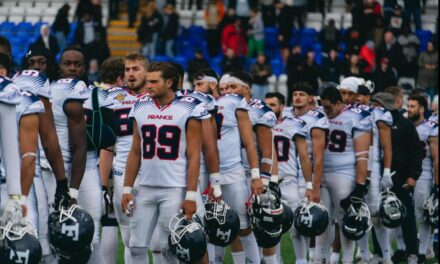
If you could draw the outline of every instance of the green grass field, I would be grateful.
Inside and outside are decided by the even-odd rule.
[[[281,251],[284,264],[294,264],[295,262],[295,258],[292,245],[290,238],[288,234],[284,234],[281,245]],[[124,247],[121,239],[119,239],[118,254],[118,259],[117,263],[119,264],[123,264],[124,263],[123,252]],[[231,255],[229,249],[228,249],[226,253],[225,258],[223,263],[228,264],[233,264]],[[429,260],[428,263],[438,263],[438,262],[437,258],[433,260]],[[372,248],[371,241],[370,242],[370,249]],[[395,248],[395,245],[393,245],[393,248]]]

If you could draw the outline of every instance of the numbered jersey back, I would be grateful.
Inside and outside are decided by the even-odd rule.
[[[356,161],[354,145],[354,139],[355,133],[362,132],[372,132],[372,124],[370,112],[361,109],[354,106],[347,106],[339,115],[332,119],[329,119],[329,128],[326,134],[326,149],[324,155],[324,174],[335,174],[350,178],[355,177],[355,165]]]
[[[49,79],[42,73],[38,71],[34,70],[24,70],[17,73],[13,78],[13,80],[16,84],[19,89],[23,91],[28,91],[36,95],[51,99],[50,84]]]

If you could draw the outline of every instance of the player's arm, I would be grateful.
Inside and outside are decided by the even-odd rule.
[[[141,164],[141,141],[140,136],[138,130],[137,123],[135,119],[133,119],[133,139],[132,143],[131,148],[128,155],[125,173],[123,195],[121,203],[122,211],[127,214],[131,214],[131,206],[134,208],[133,197],[131,192]],[[132,205],[129,205],[130,202]]]
[[[86,135],[86,122],[84,116],[83,105],[82,107],[83,101],[71,101],[66,104],[64,110],[68,118],[68,124],[69,142],[71,150],[72,156],[71,180],[70,183],[70,194],[72,199],[77,199],[77,193],[79,188],[85,171],[86,157],[87,146]]]
[[[371,133],[365,132],[355,131],[354,146],[355,153],[356,159],[356,184],[364,185],[367,177],[368,171],[368,156],[371,139]]]
[[[271,173],[271,168],[273,163],[272,158],[273,141],[272,132],[271,128],[268,127],[263,125],[259,125],[257,126],[256,127],[256,136],[258,148],[260,150],[262,159],[260,163],[260,172],[264,175],[270,175]]]
[[[391,143],[392,138],[391,136],[392,130],[391,132],[391,127],[381,121],[380,120],[377,124],[379,130],[379,134],[380,142],[383,153],[383,165],[385,169],[389,169],[391,168],[392,158],[392,141]]]
[[[438,137],[436,136],[434,137],[430,137],[429,140],[430,149],[433,162],[434,176],[434,181],[437,186],[438,186],[439,181],[439,177],[438,172],[439,174],[438,167],[438,158],[439,160],[438,153]]]
[[[111,172],[113,161],[113,153],[114,147],[108,147],[108,148],[100,150],[99,159],[99,170],[101,177],[102,184],[103,186],[107,186],[108,180],[109,177]]]
[[[197,192],[198,180],[200,169],[200,154],[202,147],[202,140],[200,140],[202,137],[202,125],[200,120],[195,119],[191,119],[187,121],[186,143],[186,150],[188,166],[187,179],[187,187],[185,200],[183,202],[182,207],[187,219],[190,219],[195,212],[196,214],[197,207],[196,203],[197,197]]]
[[[323,169],[324,162],[325,140],[325,130],[317,128],[311,130],[312,145],[313,165],[313,198],[315,202],[320,202],[320,188]]]
[[[305,195],[308,200],[309,201],[313,201],[313,197],[312,172],[312,168],[310,159],[308,153],[308,148],[306,139],[302,136],[296,135],[294,138],[294,140],[298,154],[301,166],[306,184],[306,188]]]
[[[210,117],[212,118],[202,120],[202,149],[206,163],[207,169],[209,173],[209,180],[212,188],[209,192],[210,200],[221,197],[221,191],[220,187],[221,177],[219,173],[219,155],[217,145],[217,129],[215,119],[214,117]]]
[[[253,141],[253,134],[252,125],[248,115],[247,111],[241,110],[237,110],[236,113],[240,135],[241,141],[245,149],[248,160],[251,168],[252,178],[252,194],[260,194],[263,190],[263,184],[260,178],[260,175],[256,147]]]
[[[37,156],[36,154],[38,146],[38,142],[39,120],[38,115],[34,114],[28,114],[30,115],[25,115],[20,119],[19,126],[19,147],[21,159],[21,186],[22,194],[27,196],[32,185],[33,179],[35,172],[35,164]]]

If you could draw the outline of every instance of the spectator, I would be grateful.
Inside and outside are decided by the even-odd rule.
[[[402,27],[402,35],[398,36],[397,41],[402,48],[402,52],[404,56],[403,55],[402,62],[403,64],[399,73],[400,76],[408,77],[412,78],[416,78],[418,69],[417,65],[418,53],[420,42],[417,36],[411,32],[409,24],[404,23]]]
[[[155,0],[150,0],[147,2],[147,6],[144,10],[144,13],[141,19],[140,25],[137,31],[138,40],[142,46],[141,51],[144,56],[149,56],[149,58],[154,58],[156,54],[156,46],[159,32],[160,32],[163,26],[163,20],[162,15],[158,12]]]
[[[286,6],[288,6],[291,13],[291,20],[285,22],[288,23],[295,22],[296,19],[296,21],[299,29],[300,29],[304,28],[304,19],[307,12],[307,1],[303,0],[282,0]],[[290,5],[288,4],[293,3]]]
[[[325,1],[323,0],[310,0],[308,1],[307,2],[307,12],[320,12],[324,18],[325,14]]]
[[[6,76],[10,75],[11,66],[11,62],[10,58],[7,54],[3,53],[0,53],[0,76]]]
[[[99,72],[98,61],[95,59],[91,59],[93,60],[90,60],[88,69],[87,76],[89,83],[99,82],[100,81],[100,77]]]
[[[257,54],[264,53],[264,25],[260,14],[256,8],[253,8],[251,12],[251,17],[249,21],[249,28],[247,32],[248,36],[248,57],[254,57],[255,52]]]
[[[406,115],[406,110],[403,106],[404,102],[404,91],[402,87],[398,86],[390,86],[392,87],[387,87],[384,92],[392,94],[394,96],[397,109],[401,115]]]
[[[400,31],[404,21],[403,16],[403,10],[402,6],[398,5],[397,5],[395,9],[394,14],[391,18],[389,27],[392,32],[396,35],[400,34]]]
[[[312,86],[314,95],[317,95],[318,88],[318,84],[319,70],[318,66],[315,62],[315,53],[312,51],[308,51],[304,62],[299,73],[299,81],[306,82],[310,84]]]
[[[345,2],[347,6],[347,9],[351,12],[352,16],[352,23],[354,27],[358,27],[360,25],[362,17],[363,17],[364,5],[364,1],[362,0],[346,0]]]
[[[419,55],[418,61],[419,71],[417,81],[417,87],[424,90],[432,97],[436,92],[438,88],[438,52],[436,51],[432,41],[429,41],[427,45],[427,50]]]
[[[245,56],[247,53],[247,46],[245,36],[241,26],[241,21],[238,17],[234,17],[234,22],[225,26],[222,33],[221,42],[224,55],[228,49],[233,49],[235,56]]]
[[[60,50],[64,50],[67,45],[66,40],[70,32],[70,25],[68,20],[70,7],[68,4],[64,4],[58,11],[54,22],[52,26],[52,29],[58,42],[58,45]]]
[[[360,22],[359,26],[362,41],[372,37],[377,18],[382,16],[382,10],[380,5],[377,1],[371,0],[367,0],[364,5],[364,8],[361,21]]]
[[[369,39],[362,47],[360,51],[360,56],[359,56],[361,68],[362,68],[363,75],[366,79],[370,79],[374,70],[376,65],[375,60],[375,45],[373,41]]]
[[[328,25],[324,26],[319,36],[319,41],[321,42],[322,46],[322,50],[327,53],[332,49],[336,50],[339,48],[339,44],[341,40],[341,35],[339,30],[335,27],[335,23],[334,19],[329,19],[328,21]]]
[[[323,83],[324,82],[330,82],[339,83],[340,77],[341,77],[343,68],[341,63],[338,59],[337,57],[337,53],[335,49],[330,49],[328,57],[324,59],[321,67],[321,71],[320,77]]]
[[[79,0],[75,12],[74,16],[74,20],[76,20],[78,21],[82,19],[86,12],[90,12],[92,7],[92,3],[91,0]]]
[[[188,79],[191,84],[193,83],[193,78],[194,74],[203,69],[209,68],[209,64],[207,60],[205,59],[201,50],[197,49],[195,52],[195,56],[193,60],[189,61],[188,66],[187,73],[188,71]]]
[[[276,12],[277,16],[276,16],[278,31],[278,39],[280,47],[283,60],[286,62],[289,56],[290,41],[292,36],[293,23],[292,22],[289,11],[291,9],[285,5],[281,2],[277,1],[275,4]]]
[[[33,48],[31,47],[27,53],[24,60],[23,69],[27,69],[36,70],[40,72],[45,74],[51,82],[52,81],[57,80],[59,76],[59,69],[50,51],[43,47],[37,48]]]
[[[244,70],[244,67],[243,62],[241,58],[235,55],[234,49],[230,48],[226,49],[226,53],[221,62],[221,68],[223,73],[231,72],[240,71]]]
[[[343,75],[346,77],[352,76],[357,77],[362,77],[362,72],[359,63],[359,56],[356,54],[352,54],[349,56],[349,60],[345,68],[344,73]]]
[[[12,57],[11,46],[10,42],[9,41],[6,37],[0,35],[0,54],[4,54],[8,56],[9,57],[10,69],[8,72],[10,73],[10,77],[14,76],[16,70],[18,70],[18,65],[16,65]]]
[[[235,17],[236,15],[241,21],[241,28],[242,26],[244,32],[246,32],[248,28],[250,16],[251,9],[257,7],[257,2],[254,0],[230,0],[228,5],[228,9],[229,8],[234,10]]]
[[[264,54],[258,54],[256,63],[252,65],[250,71],[252,75],[253,79],[252,92],[252,97],[257,99],[264,100],[265,95],[268,91],[268,79],[272,74],[272,68],[270,64],[266,61],[266,58]]]
[[[137,15],[139,7],[139,0],[127,0],[128,18],[128,27],[130,28],[134,28],[134,25],[137,19]]]
[[[375,84],[375,88],[374,93],[383,92],[387,87],[396,86],[397,84],[397,80],[396,76],[394,72],[389,66],[389,62],[388,58],[384,57],[386,58],[382,58],[379,66],[374,73],[372,78]]]
[[[376,21],[376,25],[374,29],[374,32],[372,37],[374,40],[375,45],[376,49],[382,45],[383,39],[384,34],[385,30],[383,19],[382,17],[377,17]]]
[[[387,27],[390,25],[391,17],[394,16],[397,5],[398,5],[397,0],[384,0],[383,3],[383,7],[384,23]]]
[[[361,40],[359,31],[357,27],[352,27],[348,29],[345,35],[345,41],[347,48],[346,53],[346,57],[349,58],[349,54],[354,54],[354,53],[358,54],[360,51],[361,45],[363,44]]]
[[[409,23],[411,22],[411,16],[413,16],[414,21],[416,28],[416,30],[420,30],[422,29],[421,22],[421,1],[419,0],[404,0],[404,17],[406,22]]]
[[[304,59],[302,55],[302,50],[300,45],[295,45],[292,49],[287,61],[286,66],[286,72],[288,77],[287,84],[289,93],[288,94],[288,100],[289,104],[290,104],[292,97],[292,91],[294,84],[298,82],[299,80],[299,76],[302,69],[302,64]]]
[[[402,50],[400,46],[396,41],[394,35],[391,31],[387,31],[384,35],[384,43],[380,46],[376,55],[376,63],[378,64],[382,58],[386,57],[389,59],[390,65],[393,69],[397,71],[398,75],[399,75],[402,63],[402,56],[403,58]]]
[[[33,47],[38,48],[45,48],[50,51],[53,57],[56,57],[60,50],[58,44],[57,39],[53,36],[50,34],[50,30],[49,25],[45,24],[41,26],[40,31],[40,35],[37,39],[32,45]]]
[[[265,27],[274,27],[276,24],[275,3],[277,1],[273,0],[261,0],[260,3],[261,12],[263,21]]]
[[[207,40],[208,52],[210,56],[217,56],[220,49],[220,34],[219,25],[223,19],[225,12],[225,8],[222,0],[209,0],[209,2],[205,8],[205,20],[207,28],[206,31],[207,36]]]
[[[117,20],[119,15],[119,4],[120,0],[109,0],[109,9],[110,19],[112,19]]]
[[[162,41],[165,43],[165,52],[166,56],[170,57],[174,57],[174,42],[177,36],[178,36],[179,28],[179,17],[175,10],[175,6],[171,4],[166,4],[164,7],[164,19],[165,23],[162,31],[160,36]]]

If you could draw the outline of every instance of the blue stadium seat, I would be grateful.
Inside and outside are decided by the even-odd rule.
[[[187,59],[185,57],[181,56],[177,56],[173,58],[171,58],[172,63],[173,62],[179,64],[183,67],[186,72],[187,66]]]
[[[3,36],[10,35],[14,35],[15,33],[15,24],[11,22],[6,22],[6,21],[2,23],[0,27],[0,35],[5,35]]]
[[[222,74],[221,66],[222,56],[216,56],[218,57],[214,57],[210,59],[210,67],[216,72],[220,75]]]
[[[27,22],[20,22],[16,27],[17,32],[24,32],[31,33],[29,32],[33,31],[33,27],[31,23]]]
[[[430,41],[432,37],[432,32],[428,30],[418,30],[416,33],[416,34],[420,41],[420,52],[426,51],[428,41]]]
[[[67,38],[67,44],[69,45],[73,44],[74,40],[75,34],[78,24],[77,22],[74,22],[70,23],[70,30],[69,34]]]
[[[164,56],[160,55],[156,55],[153,59],[152,57],[152,61],[161,62],[168,62],[170,60],[168,56],[162,55]]]
[[[273,72],[277,77],[283,73],[284,71],[284,66],[281,60],[279,59],[272,59],[270,62],[270,63],[272,67]]]
[[[278,28],[272,27],[266,27],[264,30],[264,35],[265,33],[264,39],[264,43],[265,53],[267,57],[272,58],[276,56],[276,54],[279,54],[279,50],[278,33]]]
[[[251,66],[256,63],[256,58],[247,58],[245,61],[245,69],[248,71],[250,71]]]
[[[323,60],[322,51],[322,47],[321,43],[315,43],[313,46],[313,50],[315,54],[315,62],[319,65],[321,65]]]
[[[312,48],[313,46],[316,42],[317,33],[315,29],[311,28],[303,28],[300,33],[299,42],[301,46],[303,51],[305,51]]]

